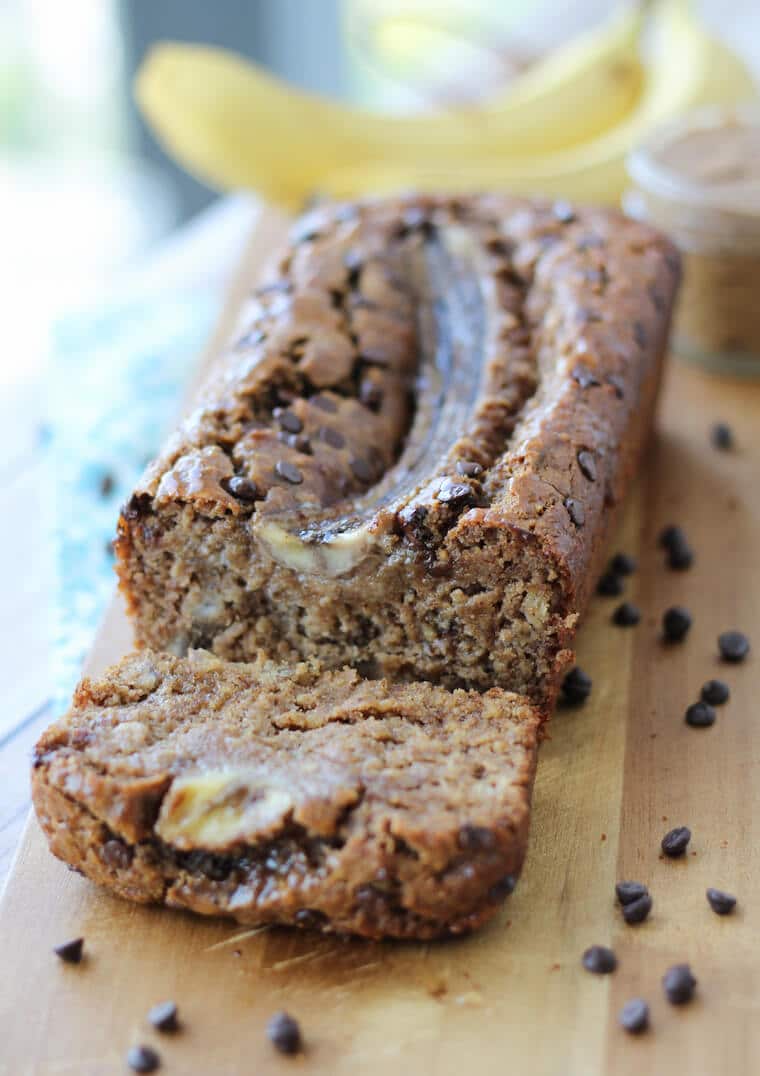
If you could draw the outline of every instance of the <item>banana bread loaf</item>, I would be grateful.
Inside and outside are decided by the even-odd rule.
[[[36,812],[55,854],[93,880],[130,899],[230,917],[245,923],[282,923],[374,937],[425,938],[468,931],[490,918],[513,887],[525,854],[540,715],[524,700],[495,688],[482,695],[421,684],[407,685],[361,680],[353,669],[323,673],[314,660],[288,667],[261,660],[254,664],[228,664],[203,651],[180,658],[143,651],[127,658],[98,679],[82,681],[69,714],[43,734],[35,753],[32,783]]]
[[[491,196],[418,197],[321,208],[299,221],[289,248],[243,312],[238,338],[216,362],[192,413],[146,473],[121,515],[117,542],[118,570],[139,643],[179,654],[200,646],[232,660],[247,660],[262,648],[284,660],[316,656],[328,667],[354,666],[366,675],[484,689],[499,685],[527,695],[547,713],[571,654],[574,629],[591,591],[615,513],[649,430],[679,271],[677,254],[662,235],[612,212]]]

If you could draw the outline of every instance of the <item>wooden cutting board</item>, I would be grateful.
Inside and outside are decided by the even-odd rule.
[[[760,633],[760,386],[707,378],[672,362],[667,373],[657,432],[615,545],[640,559],[625,595],[642,607],[643,621],[634,629],[616,628],[609,621],[616,599],[595,598],[579,639],[579,662],[595,679],[591,700],[580,709],[559,711],[540,755],[530,850],[522,880],[496,921],[471,938],[438,944],[386,944],[333,940],[287,930],[246,931],[232,924],[128,904],[103,893],[50,856],[34,820],[30,822],[0,908],[0,1073],[92,1076],[126,1072],[124,1053],[136,1042],[151,1042],[162,1052],[163,1071],[191,1076],[299,1071],[329,1076],[394,1073],[495,1076],[509,1072],[571,1076],[669,1074],[752,1076],[760,1071],[760,712],[757,701]],[[263,214],[210,351],[228,334],[236,306],[283,230],[282,218]],[[710,730],[692,730],[682,722],[685,708],[713,675],[727,679],[733,695]],[[614,881],[622,878],[643,879],[654,894],[654,914],[640,927],[626,927],[613,900]],[[277,1056],[263,1034],[268,1015],[285,1007],[301,1021],[308,1050],[295,1060]],[[116,601],[95,642],[88,669],[97,671],[129,648],[129,627]],[[683,524],[698,554],[688,573],[666,571],[656,534],[669,521]],[[665,1003],[660,980],[669,964],[689,961],[699,981],[697,1000],[679,1010]],[[757,649],[742,666],[721,666],[716,647],[717,632],[734,626],[751,634]],[[685,644],[665,648],[658,638],[661,613],[674,602],[689,606],[695,623]],[[637,1039],[617,1027],[617,1011],[633,995],[650,1000],[652,1030]],[[166,997],[178,1000],[184,1025],[180,1034],[160,1037],[146,1025],[146,1010]],[[595,977],[581,969],[580,954],[593,942],[614,946],[620,965],[613,977]],[[689,853],[681,862],[661,859],[659,845],[664,831],[686,823],[694,831]],[[83,933],[88,957],[80,966],[64,966],[50,953],[53,945]],[[719,919],[706,904],[706,887],[723,887],[740,897],[736,915]],[[708,427],[718,417],[730,421],[737,438],[737,451],[721,454],[709,445]]]

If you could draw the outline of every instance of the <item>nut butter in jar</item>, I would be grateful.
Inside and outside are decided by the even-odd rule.
[[[631,155],[628,165],[635,187],[623,201],[628,214],[648,221],[669,234],[683,252],[684,276],[676,315],[673,348],[679,355],[714,371],[740,376],[760,377],[760,109],[749,107],[732,109],[708,107],[664,129]]]

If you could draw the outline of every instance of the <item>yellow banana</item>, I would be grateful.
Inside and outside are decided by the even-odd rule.
[[[416,116],[381,116],[298,92],[233,54],[216,49],[168,43],[153,49],[137,75],[135,90],[138,103],[160,140],[182,164],[212,184],[223,188],[252,187],[273,201],[296,206],[315,190],[324,189],[327,176],[372,174],[379,167],[387,177],[424,166],[443,172],[456,162],[492,160],[494,169],[502,159],[526,159],[549,148],[557,151],[594,137],[620,123],[638,102],[642,85],[642,68],[637,55],[643,8],[639,4],[545,58],[503,93],[480,106]]]
[[[658,10],[656,52],[640,104],[619,126],[595,139],[560,152],[539,154],[527,161],[506,156],[501,160],[470,159],[452,161],[447,169],[425,163],[394,169],[390,167],[364,168],[358,166],[323,177],[322,191],[341,197],[367,192],[381,193],[408,188],[431,190],[477,190],[498,189],[566,197],[581,201],[617,201],[627,185],[625,162],[628,152],[655,127],[693,107],[709,103],[735,103],[755,95],[753,79],[742,62],[695,21],[689,0],[665,0]]]

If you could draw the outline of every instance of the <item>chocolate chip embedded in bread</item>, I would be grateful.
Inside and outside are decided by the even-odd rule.
[[[564,503],[567,511],[574,525],[579,528],[583,527],[585,520],[585,510],[583,504],[578,500],[571,498],[567,498]]]
[[[277,407],[273,411],[273,415],[277,420],[282,429],[290,433],[299,434],[303,428],[303,422],[294,411]]]
[[[275,472],[279,477],[292,484],[299,484],[303,482],[303,476],[300,470],[293,464],[286,460],[278,460],[275,465]]]
[[[594,482],[597,478],[597,472],[596,461],[592,453],[587,450],[583,449],[578,452],[577,458],[580,468],[585,477],[590,481]]]
[[[373,478],[373,472],[368,462],[363,457],[352,457],[349,463],[350,468],[355,477],[361,482],[367,484],[371,482]]]
[[[329,426],[325,426],[320,428],[318,435],[321,440],[337,450],[342,449],[345,445],[345,438],[341,432]]]
[[[260,494],[256,484],[246,477],[240,476],[232,476],[222,482],[223,487],[233,496],[237,499],[246,503],[253,503],[260,498]]]

